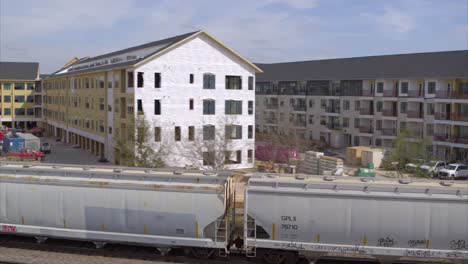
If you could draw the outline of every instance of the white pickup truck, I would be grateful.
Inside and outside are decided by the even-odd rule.
[[[425,173],[432,178],[437,177],[440,170],[446,168],[444,167],[448,165],[445,161],[430,161],[420,166],[419,167],[420,170]]]
[[[450,164],[444,168],[440,170],[439,171],[439,178],[442,179],[449,179],[453,180],[458,179],[468,179],[468,166],[463,164],[457,163],[453,163],[455,164]]]

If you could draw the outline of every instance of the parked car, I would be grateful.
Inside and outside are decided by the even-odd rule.
[[[40,137],[44,136],[43,135],[44,130],[43,129],[38,127],[35,127],[31,129],[30,130],[29,132],[35,136]]]
[[[405,166],[405,169],[409,172],[415,172],[425,161],[422,159],[416,159],[409,163],[408,162]]]
[[[47,142],[41,142],[40,145],[40,151],[46,154],[49,154],[51,151],[51,145]]]
[[[44,157],[45,156],[43,152],[32,150],[34,149],[32,149],[26,148],[22,149],[18,152],[11,152],[6,155],[11,156],[19,157],[21,160],[25,159],[29,159],[42,160]]]
[[[440,179],[449,179],[453,180],[458,179],[467,179],[468,177],[468,166],[463,164],[457,163],[453,163],[455,164],[450,164],[444,168],[439,170],[439,174],[438,174]]]
[[[437,177],[440,170],[444,168],[448,165],[445,161],[430,161],[426,163],[418,167],[423,173],[427,173],[431,178]]]

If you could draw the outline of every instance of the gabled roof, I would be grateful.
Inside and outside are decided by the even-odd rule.
[[[132,66],[140,66],[153,59],[183,44],[201,34],[203,34],[207,36],[241,60],[253,68],[258,72],[261,72],[261,69],[232,50],[223,44],[218,40],[209,34],[203,31],[197,31],[188,33],[164,39],[128,48],[97,56],[78,60],[73,63],[66,65],[69,67],[80,64],[103,59],[116,56],[130,52],[153,47],[155,48],[160,46],[162,47],[144,57],[128,61],[97,66],[90,68],[86,68],[64,73],[58,73],[66,68],[65,67],[51,74],[57,76],[63,76],[93,72],[116,68],[120,68]]]
[[[419,53],[375,56],[332,59],[277,63],[265,64],[257,63],[265,72],[256,76],[257,81],[285,81],[308,80],[354,80],[377,79],[428,78],[453,78],[468,77],[468,50],[460,50],[458,51],[450,51]]]
[[[0,62],[0,80],[36,80],[39,76],[39,63],[35,62]]]

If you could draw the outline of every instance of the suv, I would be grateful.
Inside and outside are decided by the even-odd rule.
[[[425,173],[428,173],[431,178],[437,177],[440,170],[444,168],[448,165],[445,161],[431,161],[419,166],[419,168],[420,170]]]
[[[439,178],[442,179],[450,179],[452,180],[464,178],[468,178],[468,166],[463,164],[457,163],[453,163],[455,164],[450,164],[443,169],[439,170]]]

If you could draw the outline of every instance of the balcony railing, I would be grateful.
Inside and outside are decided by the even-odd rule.
[[[445,142],[449,141],[449,135],[447,134],[443,134],[435,133],[433,136],[433,141],[440,141]]]
[[[418,111],[408,111],[407,113],[407,117],[410,118],[423,118],[422,112]]]
[[[340,113],[340,108],[336,107],[327,107],[326,110],[327,113]]]
[[[372,90],[363,90],[362,92],[362,96],[365,96],[370,97],[374,96],[374,94]]]
[[[451,114],[450,118],[452,119],[450,120],[457,121],[464,121],[468,122],[468,114]]]
[[[277,104],[272,104],[268,103],[270,104],[266,104],[266,108],[269,109],[275,110],[279,108],[279,105]]]
[[[382,131],[382,135],[387,136],[396,136],[396,129],[392,128],[383,128]]]
[[[361,115],[373,115],[373,110],[369,108],[360,108],[359,112],[360,112]]]
[[[467,99],[468,97],[468,92],[458,91],[454,91],[442,90],[440,91],[436,91],[435,96],[436,98],[440,98],[444,99],[448,98],[459,99]]]
[[[342,125],[338,124],[329,123],[328,125],[327,123],[327,128],[333,130],[340,130],[342,129]]]
[[[462,136],[460,137],[458,136],[454,138],[453,141],[455,143],[464,144],[468,144],[468,136]]]
[[[294,126],[299,127],[306,127],[306,121],[297,120],[293,122]]]
[[[450,115],[447,113],[435,113],[435,119],[438,120],[450,120]]]
[[[396,97],[397,95],[397,91],[395,90],[384,90],[383,92],[383,96],[386,97]]]
[[[385,116],[397,116],[397,114],[395,110],[396,109],[383,109],[382,113],[384,117]]]
[[[306,105],[294,105],[293,108],[294,111],[306,111],[307,107],[306,109]]]
[[[409,90],[408,93],[408,97],[422,97],[423,95],[421,91],[417,90]]]
[[[271,124],[277,124],[278,123],[278,119],[276,118],[267,118],[266,121],[266,123]]]
[[[359,127],[359,129],[360,133],[373,133],[373,128],[368,126],[363,126]]]

